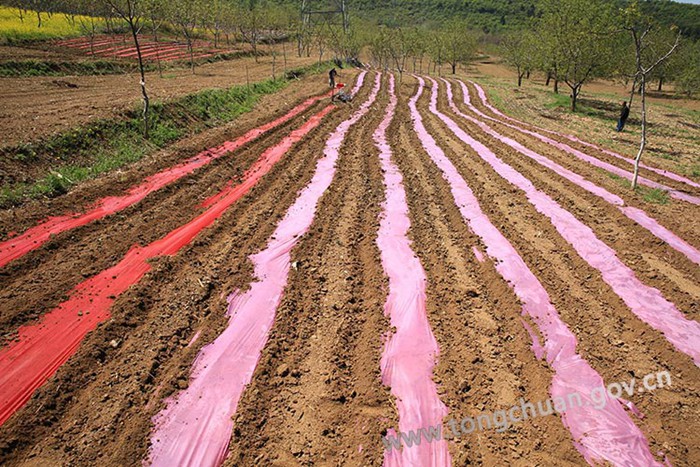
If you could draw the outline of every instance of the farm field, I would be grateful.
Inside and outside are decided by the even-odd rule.
[[[205,41],[194,41],[193,46],[193,51],[191,55],[185,42],[164,40],[158,41],[142,38],[141,43],[143,60],[151,62],[160,60],[164,62],[170,62],[180,60],[199,60],[213,57],[217,54],[230,52],[230,50],[216,50],[211,42]],[[137,52],[134,46],[130,42],[128,37],[101,35],[92,39],[84,37],[57,41],[52,44],[56,47],[63,47],[68,48],[82,55],[107,58],[136,60]]]
[[[591,115],[567,117],[589,128],[570,137],[566,124],[532,116],[542,103],[535,97],[510,102],[514,89],[497,78],[461,74],[447,79],[346,69],[341,78],[356,95],[351,105],[331,104],[322,76],[303,77],[230,124],[208,130],[116,173],[95,179],[61,197],[2,213],[0,229],[12,233],[0,245],[0,335],[0,462],[9,465],[134,465],[144,460],[153,465],[324,465],[342,460],[349,465],[435,465],[498,464],[581,465],[587,463],[696,465],[700,460],[697,438],[700,287],[700,176],[680,171],[698,156],[690,141],[680,140],[678,161],[646,157],[639,192],[620,182],[630,176],[629,148],[624,141],[609,151],[605,123]],[[486,429],[399,449],[389,437],[446,423],[574,393],[587,402],[560,415],[536,417],[512,423],[507,430]],[[595,388],[666,373],[672,384],[594,403]],[[674,132],[692,112],[662,120]],[[647,197],[654,188],[666,194],[662,203]],[[252,76],[258,81],[268,74],[263,64]]]
[[[0,96],[0,120],[4,133],[1,146],[12,146],[68,130],[80,125],[102,118],[106,118],[138,106],[139,96],[134,91],[137,87],[140,79],[135,68],[132,73],[115,75],[54,77],[50,76],[0,78],[5,90]],[[274,47],[278,57],[267,55],[260,57],[257,62],[249,57],[198,65],[195,75],[186,67],[165,70],[162,79],[157,71],[146,73],[153,100],[165,101],[206,89],[221,89],[258,81],[262,78],[272,78],[274,59],[277,76],[282,76],[284,68],[280,44]],[[313,64],[318,61],[318,57],[300,57],[288,52],[287,70]]]
[[[629,92],[620,84],[601,80],[592,82],[584,88],[582,100],[583,110],[574,116],[568,110],[568,98],[564,87],[559,96],[553,95],[542,76],[534,76],[519,89],[514,86],[517,77],[502,64],[489,61],[485,63],[477,63],[468,69],[470,76],[488,85],[490,97],[507,113],[527,122],[576,136],[625,154],[629,157],[634,157],[639,147],[640,125],[638,116],[641,111],[638,97],[631,107],[637,117],[633,117],[633,124],[621,135],[611,130],[617,117],[619,102],[629,100]],[[697,178],[700,174],[700,101],[696,99],[681,99],[668,87],[664,93],[653,92],[649,98],[651,104],[648,110],[650,126],[655,135],[645,155],[658,167]]]
[[[659,0],[375,1],[12,0],[0,3],[0,465],[13,467],[94,466],[194,467],[317,466],[449,467],[454,466],[632,466],[695,467],[700,459],[700,6]]]

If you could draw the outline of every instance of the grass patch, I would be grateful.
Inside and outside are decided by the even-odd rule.
[[[545,105],[546,108],[551,110],[560,108],[569,109],[571,105],[570,98],[562,94],[557,94],[551,93],[553,94],[549,94],[549,101]]]
[[[136,69],[135,65],[123,64],[105,60],[95,60],[76,62],[72,62],[64,61],[60,62],[36,60],[22,60],[20,61],[12,60],[10,61],[0,62],[0,77],[22,77],[45,76],[89,75],[122,74]]]
[[[207,90],[165,103],[156,103],[152,105],[150,139],[146,140],[141,136],[142,126],[139,109],[128,112],[125,118],[102,120],[64,133],[38,143],[22,145],[0,151],[0,157],[11,160],[16,172],[23,173],[22,168],[43,167],[42,175],[29,182],[6,181],[0,189],[0,207],[5,208],[19,205],[26,200],[44,197],[56,197],[69,191],[74,185],[138,161],[146,155],[168,145],[185,136],[229,122],[244,113],[251,111],[262,96],[276,93],[288,85],[289,80],[320,72],[327,64],[316,65],[290,71],[287,76],[248,85],[243,85],[221,90]]]
[[[668,193],[664,190],[656,188],[654,189],[644,189],[640,190],[643,192],[643,198],[646,202],[654,204],[660,204],[664,205],[668,203],[670,199]]]
[[[571,112],[571,98],[565,94],[556,94],[552,93],[548,95],[549,99],[549,102],[545,103],[545,107],[550,110],[562,110],[576,114],[582,115],[606,121],[610,121],[614,119],[613,115],[604,109],[591,106],[585,104],[586,100],[585,98],[580,98],[577,102],[576,112]]]
[[[659,204],[664,205],[670,203],[670,198],[666,190],[655,188],[654,189],[638,185],[635,192],[640,195],[645,202],[653,204]],[[608,177],[615,181],[623,188],[627,190],[631,190],[631,182],[625,178],[609,172],[603,171]]]
[[[499,91],[496,89],[492,87],[487,93],[487,97],[491,100],[495,107],[501,109],[505,108],[503,99]]]
[[[53,13],[50,18],[47,13],[42,13],[42,25],[40,29],[38,26],[38,18],[35,11],[27,11],[23,16],[23,21],[20,17],[20,9],[4,6],[0,6],[0,43],[12,44],[33,41],[47,40],[78,36],[83,35],[78,22],[80,17],[76,16],[76,21],[72,22],[69,18],[62,14],[58,13]],[[103,22],[102,18],[98,21]]]

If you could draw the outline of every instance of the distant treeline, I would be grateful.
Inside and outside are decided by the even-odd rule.
[[[365,0],[348,0],[351,13],[362,18],[376,21],[389,26],[417,25],[449,21],[457,19],[464,20],[474,28],[486,33],[495,33],[506,30],[518,29],[527,25],[531,19],[540,15],[536,0]],[[700,5],[684,4],[666,0],[646,0],[640,3],[644,11],[652,14],[660,24],[678,26],[686,37],[700,40]],[[616,1],[621,8],[624,2]]]

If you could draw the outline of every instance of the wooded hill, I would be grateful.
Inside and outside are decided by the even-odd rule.
[[[347,0],[352,14],[364,19],[392,26],[399,26],[438,23],[457,18],[466,20],[473,27],[487,33],[497,33],[504,30],[511,30],[526,26],[532,17],[538,14],[535,0],[355,0]],[[660,23],[667,25],[677,25],[683,32],[685,37],[700,39],[700,5],[684,4],[666,0],[648,0],[641,2],[644,10],[652,13]]]

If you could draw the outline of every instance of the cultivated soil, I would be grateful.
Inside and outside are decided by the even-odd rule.
[[[140,106],[140,77],[136,68],[132,73],[116,75],[51,77],[0,77],[0,87],[4,88],[0,96],[0,126],[3,130],[0,146],[14,146],[65,131],[100,118],[109,118]],[[195,74],[185,66],[178,69],[166,69],[161,77],[157,71],[148,73],[146,79],[151,99],[165,101],[208,89],[221,89],[273,78],[273,55],[264,55],[256,59],[249,57],[198,65]],[[313,64],[319,57],[298,57],[287,43],[287,70]],[[280,76],[284,71],[284,62],[280,44],[274,47],[276,55],[275,61],[276,75]],[[44,53],[39,51],[31,51],[37,54]]]
[[[292,251],[288,280],[269,338],[234,414],[227,465],[382,465],[384,460],[383,436],[400,425],[395,399],[381,378],[382,353],[392,325],[383,310],[390,289],[376,242],[385,193],[378,151],[372,139],[390,101],[386,74],[377,100],[342,141],[335,179],[319,201],[312,226]],[[249,256],[263,250],[276,226],[312,178],[330,133],[367,99],[375,76],[372,70],[351,105],[341,105],[287,154],[254,188],[177,255],[156,258],[144,279],[116,298],[110,318],[85,337],[75,354],[0,429],[0,463],[7,465],[137,465],[148,456],[153,417],[165,407],[165,398],[189,387],[190,370],[199,351],[227,328],[227,296],[236,290],[247,290],[255,277]],[[465,223],[448,184],[423,147],[413,127],[408,102],[418,89],[417,80],[405,74],[398,88],[399,105],[388,133],[393,159],[403,175],[411,225],[407,234],[426,274],[427,317],[440,350],[432,376],[441,399],[454,419],[510,408],[522,399],[539,402],[549,398],[555,369],[535,355],[520,302],[487,253],[484,242]],[[520,190],[503,178],[429,110],[429,86],[416,104],[427,129],[473,191],[487,218],[509,241],[547,291],[562,320],[578,340],[577,352],[609,384],[665,370],[672,376],[672,386],[628,397],[645,417],[626,412],[645,435],[655,459],[679,466],[700,465],[700,368],[660,332],[641,320]],[[7,346],[17,340],[18,327],[33,323],[57,306],[77,284],[116,264],[135,245],[146,245],[192,219],[203,210],[201,203],[231,181],[238,181],[253,161],[330,102],[326,99],[234,153],[213,162],[117,214],[56,236],[42,247],[0,269],[0,332]],[[594,232],[645,285],[656,288],[692,323],[700,317],[700,271],[698,265],[623,215],[619,209],[512,149],[450,110],[442,81],[437,108]],[[99,198],[119,194],[147,176],[276,118],[309,96],[325,91],[322,75],[299,80],[232,123],[181,142],[126,169],[89,182],[55,201],[33,201],[20,210],[0,212],[0,230],[21,233],[47,216],[80,211]],[[448,443],[453,465],[586,465],[563,419],[558,414],[519,422],[504,432],[481,430]],[[68,114],[72,125],[134,105],[133,86],[117,87],[126,77],[75,78],[77,90],[50,90],[51,99],[37,89],[43,79],[10,80],[26,89],[7,99],[13,105],[0,123],[17,142],[34,134],[27,123],[33,111],[42,132],[62,129]],[[627,204],[641,209],[697,249],[700,245],[700,206],[672,199],[665,204],[653,204],[603,172],[537,139],[478,116],[462,103],[461,88],[452,80],[458,109],[617,195]],[[162,99],[203,88],[245,83],[245,64],[258,81],[268,73],[271,58],[265,56],[258,65],[222,62],[201,67],[193,78],[183,71],[174,80],[151,78],[153,92]],[[643,176],[700,197],[700,191],[644,169]],[[628,170],[628,164],[594,149],[575,146],[595,157]],[[526,121],[559,130],[566,124],[535,118]],[[480,102],[471,84],[472,102],[484,113],[497,117]],[[358,72],[347,70],[342,81],[351,84]],[[308,63],[305,59],[290,63],[290,67]],[[90,104],[79,93],[89,91]],[[480,262],[474,249],[487,256]]]

